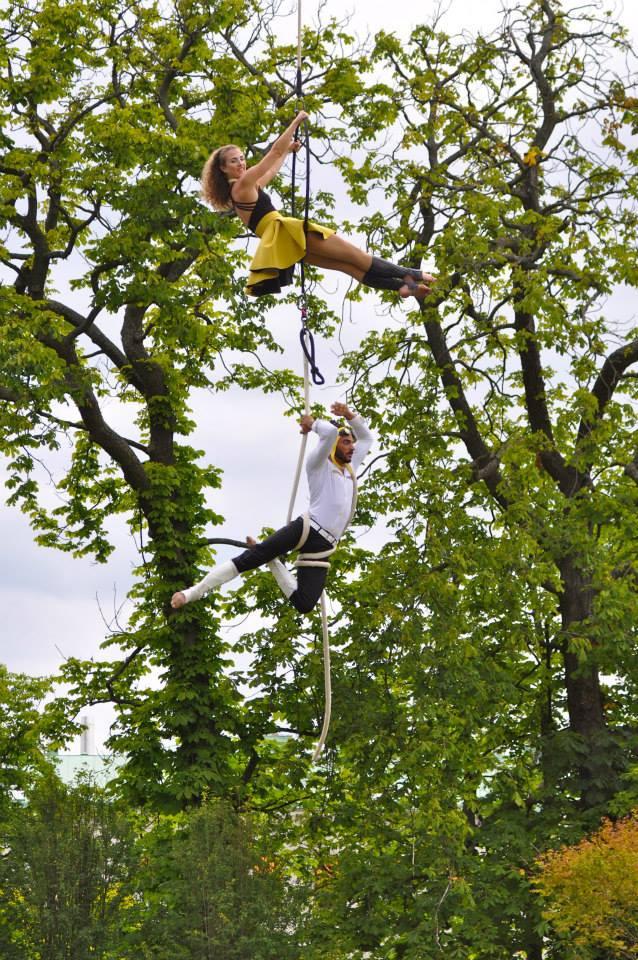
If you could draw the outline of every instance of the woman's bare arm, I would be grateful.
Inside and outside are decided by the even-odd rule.
[[[294,140],[294,135],[297,128],[309,115],[304,111],[299,111],[296,117],[275,142],[263,158],[256,164],[248,169],[233,185],[232,191],[234,198],[242,202],[253,202],[257,191],[258,187],[267,185],[278,172],[288,154],[299,149],[299,142]]]

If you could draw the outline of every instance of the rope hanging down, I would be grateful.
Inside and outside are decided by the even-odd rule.
[[[323,590],[320,597],[322,628],[322,641],[323,651],[325,700],[323,724],[319,740],[315,748],[312,759],[313,763],[317,761],[323,749],[327,736],[330,722],[332,698],[331,691],[331,673],[326,594]],[[308,435],[303,433],[301,440],[300,448],[293,483],[287,516],[287,523],[291,522],[304,460]],[[310,391],[309,360],[304,350],[303,361],[304,389],[304,411],[307,416],[310,411]],[[302,540],[306,538],[302,535]]]
[[[323,385],[325,380],[315,363],[315,350],[314,339],[307,325],[307,301],[305,283],[305,267],[302,259],[300,263],[301,294],[298,301],[301,317],[300,341],[303,355],[304,397],[304,412],[307,416],[310,412],[310,374],[315,385]],[[321,607],[325,702],[322,729],[312,757],[312,763],[317,761],[323,749],[327,736],[330,722],[332,698],[331,691],[331,670],[326,595],[323,590],[320,599]],[[303,434],[288,508],[287,523],[291,521],[307,444],[307,434]],[[310,149],[307,123],[304,123],[306,158],[304,226],[304,233],[308,231],[310,197]],[[303,103],[301,64],[302,26],[301,0],[298,0],[297,70],[296,79],[296,92],[299,103]],[[292,158],[292,215],[295,216],[296,180],[296,161],[297,155],[295,151]],[[315,558],[312,562],[324,564],[325,558],[320,559]],[[296,129],[295,138],[299,137],[299,128]]]
[[[298,300],[301,317],[300,339],[303,355],[304,401],[304,411],[307,416],[310,412],[310,376],[316,385],[322,385],[326,382],[315,363],[315,348],[313,336],[307,325],[307,311],[304,262],[300,261],[301,294]],[[312,757],[312,763],[317,761],[324,747],[330,724],[332,699],[331,688],[331,669],[326,594],[324,590],[320,598],[322,625],[325,703],[322,729]],[[307,434],[303,434],[291,493],[286,523],[291,522],[307,445]],[[334,547],[320,554],[299,554],[296,566],[329,566],[328,556],[334,552]],[[308,136],[306,128],[306,178],[304,230],[307,234],[309,218],[309,160],[310,154]],[[297,96],[302,100],[301,85],[301,2],[298,3],[298,11]],[[292,174],[292,215],[295,216],[296,153],[293,153]],[[208,539],[209,544],[224,544],[243,547],[246,543],[226,538]],[[308,535],[309,517],[305,515],[302,535],[298,546],[301,550]],[[356,479],[354,479],[353,498],[350,520],[354,512],[356,501]]]

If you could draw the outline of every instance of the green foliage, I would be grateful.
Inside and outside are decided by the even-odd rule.
[[[109,792],[86,779],[66,787],[51,772],[30,786],[24,803],[13,803],[0,822],[3,856],[0,862],[0,947],[5,960],[83,960],[90,957],[125,960],[142,957],[202,960],[218,955],[233,960],[291,960],[301,956],[296,942],[306,891],[298,879],[292,884],[285,852],[274,849],[263,818],[240,815],[227,805],[206,802],[198,809],[172,817],[150,818],[141,816]]]
[[[297,945],[297,931],[304,893],[300,885],[291,886],[287,881],[281,851],[273,851],[272,842],[264,841],[265,822],[258,823],[259,835],[248,817],[240,816],[229,807],[205,802],[201,808],[174,819],[161,820],[141,841],[143,867],[136,879],[136,888],[144,890],[144,902],[132,907],[129,924],[131,956],[197,960],[219,955],[232,960],[291,960],[302,955]]]
[[[52,684],[50,680],[9,673],[4,665],[0,664],[0,755],[2,759],[0,770],[0,816],[5,811],[15,793],[27,790],[35,779],[51,767],[46,752],[56,748],[71,732],[72,724],[65,720],[53,709],[43,716],[42,705],[44,698],[50,695]]]
[[[124,904],[124,882],[128,880],[135,862],[132,827],[124,810],[89,781],[67,788],[51,773],[37,781],[27,792],[24,806],[15,804],[1,824],[3,856],[0,862],[0,943],[3,957],[10,960],[79,960],[95,956],[107,958],[117,956],[122,943],[120,932],[120,911]]]

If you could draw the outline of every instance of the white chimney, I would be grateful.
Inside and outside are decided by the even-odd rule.
[[[83,755],[90,755],[94,753],[93,732],[88,716],[84,715],[80,719],[83,726],[80,736],[80,753]]]

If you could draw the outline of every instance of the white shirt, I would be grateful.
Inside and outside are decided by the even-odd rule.
[[[353,477],[347,468],[341,470],[329,458],[340,428],[327,421],[316,419],[313,423],[312,429],[319,437],[319,443],[307,458],[306,467],[310,493],[309,510],[311,520],[330,532],[337,541],[344,533],[350,516],[353,497]],[[372,446],[373,438],[363,418],[358,415],[348,422],[356,440],[351,465],[355,473]]]

